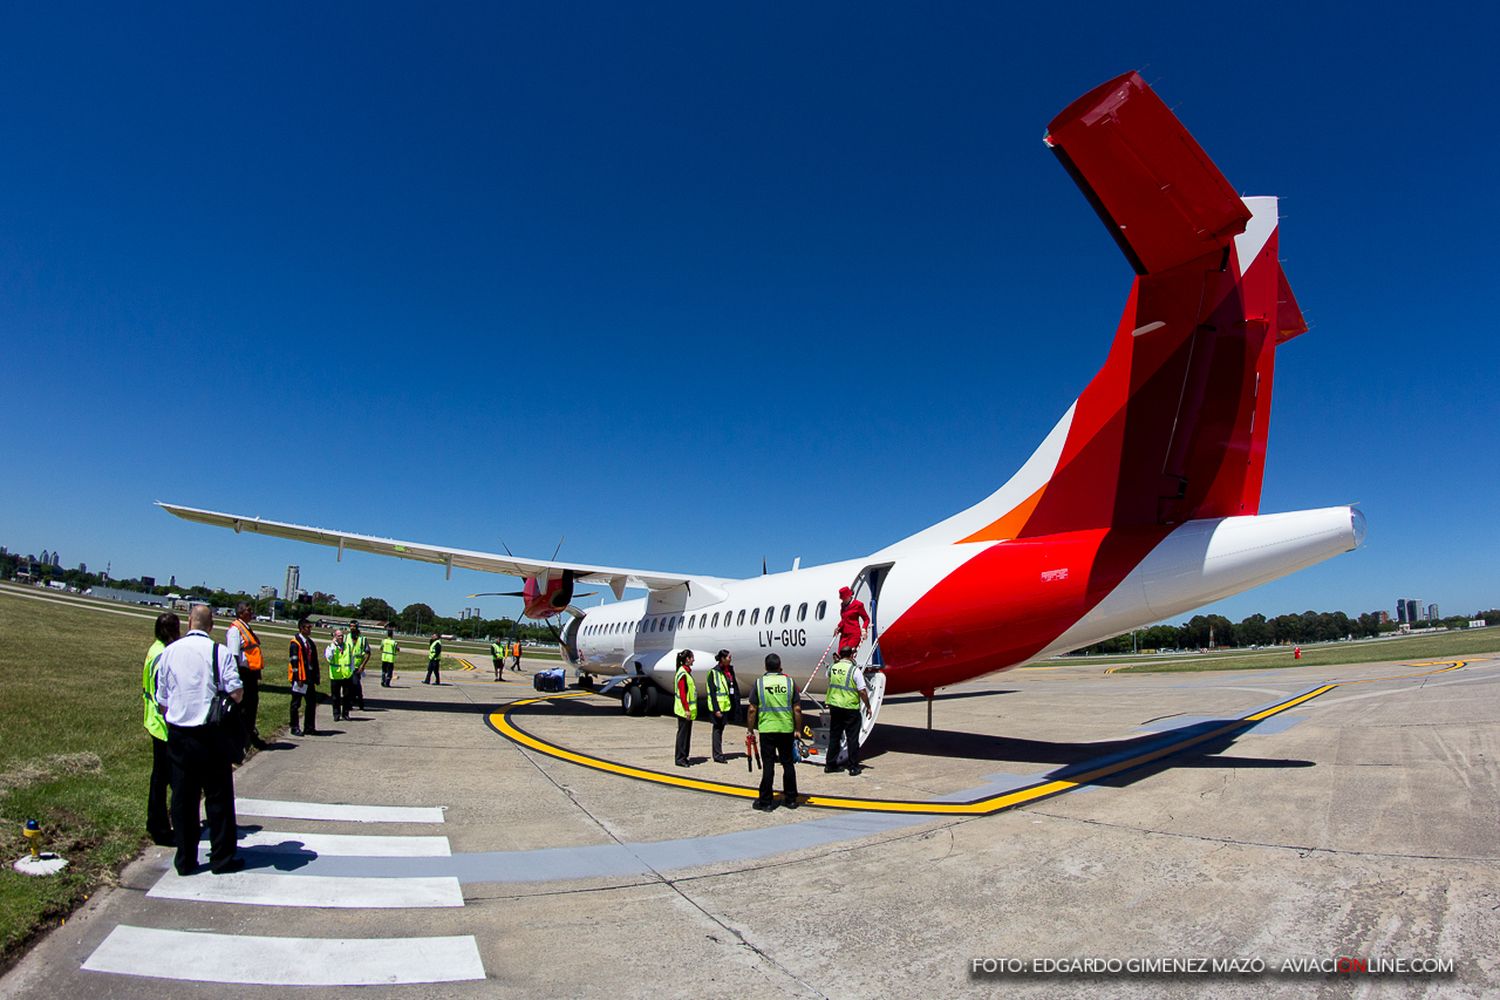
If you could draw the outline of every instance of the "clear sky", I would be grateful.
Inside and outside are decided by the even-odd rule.
[[[517,581],[362,556],[189,525],[152,507],[154,499],[419,541],[540,556],[608,564],[736,576],[863,555],[986,496],[1020,465],[1101,364],[1131,280],[1130,268],[1041,139],[1050,117],[1089,87],[1137,67],[1242,192],[1282,196],[1281,257],[1313,331],[1280,350],[1263,511],[1359,502],[1370,522],[1368,547],[1216,606],[1223,613],[1390,609],[1406,595],[1461,613],[1500,604],[1496,537],[1496,127],[1491,107],[1498,14],[1479,5],[1057,4],[839,4],[304,4],[8,6],[0,19],[0,355],[7,393],[0,408],[0,543],[25,553],[57,548],[66,564],[232,587],[281,586],[286,564],[300,564],[304,588],[502,615],[518,602],[464,597]]]

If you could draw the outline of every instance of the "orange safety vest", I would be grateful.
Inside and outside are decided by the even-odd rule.
[[[288,666],[288,682],[306,683],[308,679],[307,666],[307,658],[303,643],[308,642],[310,647],[310,640],[306,640],[299,634],[292,639],[290,650],[291,654]]]
[[[264,665],[259,640],[248,626],[236,617],[231,624],[240,631],[241,643],[241,651],[244,657],[246,669],[259,673]]]

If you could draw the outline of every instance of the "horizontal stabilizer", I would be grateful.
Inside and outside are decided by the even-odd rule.
[[[1245,228],[1251,213],[1204,151],[1137,73],[1131,72],[1098,87],[1071,104],[1049,126],[1046,141],[1074,178],[1139,275],[1159,273],[1222,249]]]

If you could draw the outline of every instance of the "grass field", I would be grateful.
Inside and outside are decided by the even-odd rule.
[[[63,599],[36,600],[19,595],[41,593],[31,588],[0,587],[0,844],[0,968],[9,965],[35,932],[58,923],[98,886],[113,882],[116,872],[145,845],[145,804],[151,761],[150,736],[142,726],[141,671],[157,611]],[[259,712],[259,728],[266,737],[286,725],[289,697],[285,680],[285,646],[290,633],[281,626],[256,626],[268,654]],[[71,862],[63,874],[41,879],[14,873],[9,863],[27,852],[20,828],[27,818],[37,818],[45,835],[44,849],[56,851]],[[399,671],[425,671],[426,645],[408,642],[398,662]],[[215,636],[222,640],[226,620],[216,621]]]
[[[1267,669],[1393,661],[1451,658],[1500,652],[1500,627],[1439,633],[1394,639],[1335,643],[1305,646],[1301,660],[1294,659],[1291,647],[1240,652],[1230,651],[1200,654],[1109,657],[1111,663],[1119,663],[1116,673],[1174,672]],[[1074,657],[1066,662],[1079,662]]]

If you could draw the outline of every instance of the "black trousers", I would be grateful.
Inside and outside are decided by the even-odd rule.
[[[238,713],[243,725],[243,736],[242,745],[248,746],[257,736],[256,726],[259,700],[258,688],[260,677],[260,671],[245,669],[240,669],[239,674],[243,687],[243,696],[238,708]]]
[[[713,716],[711,743],[712,756],[716,760],[723,756],[722,745],[722,740],[724,729],[731,719],[731,712],[727,712]]]
[[[429,660],[427,670],[427,674],[424,683],[431,681],[435,681],[440,684],[440,672],[438,660]]]
[[[675,763],[680,764],[687,764],[689,757],[693,720],[682,716],[677,716],[677,730],[675,748]]]
[[[382,670],[381,685],[387,687],[391,686],[395,663],[391,662],[382,661]]]
[[[234,736],[214,726],[184,727],[169,726],[167,743],[171,760],[171,817],[176,845],[175,868],[181,874],[187,874],[196,869],[200,827],[198,813],[200,798],[203,802],[210,836],[210,867],[219,869],[236,856],[236,821],[229,741]]]
[[[343,679],[333,679],[330,683],[330,696],[335,720],[347,717],[352,705],[352,677]]]
[[[859,766],[859,740],[862,718],[860,710],[829,706],[830,721],[826,762],[825,767],[836,769],[840,743],[847,745],[848,753],[846,765],[851,768]]]
[[[171,759],[167,742],[152,737],[152,766],[149,784],[146,826],[148,834],[155,840],[168,841],[172,836],[173,825],[168,808],[168,791],[171,775]]]
[[[759,801],[769,803],[773,800],[774,766],[779,761],[783,768],[783,797],[790,802],[798,797],[793,746],[794,735],[790,733],[760,732],[758,736],[761,750],[763,770],[759,791]]]
[[[362,667],[354,673],[351,679],[351,688],[352,700],[357,704],[362,712],[365,708],[365,704],[362,683],[364,672]]]
[[[496,680],[503,680],[503,675],[505,667],[503,658],[492,658],[492,664]]]
[[[305,705],[303,713],[304,722],[301,728],[307,733],[315,731],[315,709],[318,697],[315,687],[309,684],[305,694],[300,694],[295,691],[291,692],[290,711],[290,724],[292,729],[298,729],[298,721],[299,707]]]

